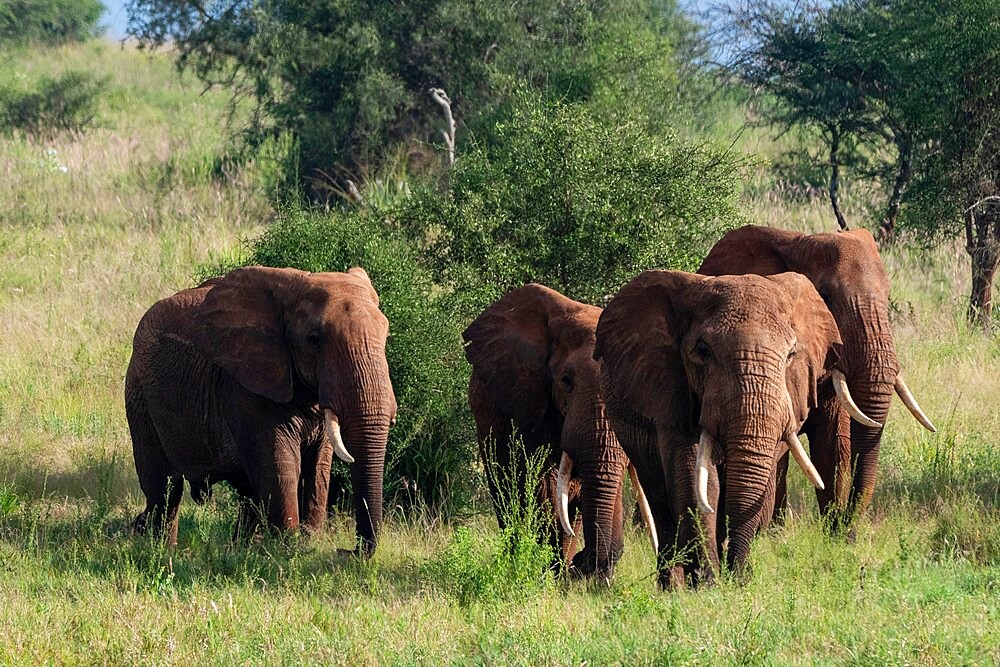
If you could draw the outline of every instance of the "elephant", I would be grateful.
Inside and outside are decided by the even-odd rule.
[[[843,341],[842,373],[835,373],[819,388],[820,404],[804,425],[813,459],[826,486],[816,494],[822,514],[830,518],[831,528],[848,527],[849,540],[854,536],[853,519],[865,511],[874,492],[881,439],[893,392],[898,394],[908,409],[924,427],[933,432],[937,429],[922,411],[901,376],[889,319],[889,282],[875,240],[866,229],[812,235],[760,226],[749,225],[729,232],[718,241],[705,258],[698,272],[705,275],[746,274],[769,275],[789,271],[800,273],[812,282],[834,317]],[[784,473],[779,474],[778,509],[785,508]]]
[[[472,369],[469,385],[469,402],[476,424],[481,459],[488,470],[487,480],[501,529],[506,528],[505,494],[510,494],[512,484],[521,498],[524,493],[525,457],[540,453],[545,462],[536,495],[542,506],[552,505],[553,520],[543,527],[539,540],[548,542],[574,574],[610,577],[623,549],[622,488],[628,461],[607,420],[597,364],[593,358],[595,332],[601,309],[575,301],[543,285],[534,283],[512,290],[481,313],[464,331],[465,353]],[[574,555],[581,523],[585,547]],[[640,487],[635,487],[642,508],[648,509]],[[522,438],[524,451],[512,446],[512,438]]]
[[[609,301],[598,323],[594,356],[600,361],[601,383],[612,428],[638,474],[658,532],[659,585],[666,589],[714,581],[724,541],[728,538],[727,566],[734,572],[745,572],[752,538],[772,521],[777,463],[789,451],[817,487],[823,484],[796,434],[817,401],[817,385],[836,368],[841,340],[833,317],[809,281],[798,274],[709,277],[678,271],[646,271],[628,283]]]
[[[196,502],[205,500],[213,482],[228,481],[241,500],[236,534],[253,535],[264,516],[271,527],[284,531],[321,529],[326,517],[330,469],[334,454],[351,466],[359,552],[369,557],[375,550],[382,516],[383,469],[388,433],[397,411],[385,353],[388,325],[367,272],[357,266],[344,273],[311,273],[294,269],[253,266],[239,269],[159,301],[138,322],[125,382],[125,404],[137,474],[147,505],[132,524],[138,534],[150,527],[174,546],[177,540],[178,509],[186,478]]]

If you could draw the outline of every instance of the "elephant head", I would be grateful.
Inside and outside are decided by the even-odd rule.
[[[312,273],[291,269],[246,267],[211,282],[211,288],[188,325],[188,336],[199,350],[246,389],[277,404],[299,402],[316,406],[322,411],[326,432],[336,455],[351,466],[357,532],[361,548],[368,556],[374,551],[382,515],[383,470],[388,431],[397,409],[385,354],[389,323],[379,309],[379,298],[363,268],[352,268],[346,273]],[[313,510],[325,514],[325,496],[321,507]]]
[[[665,492],[673,517],[653,516],[658,525],[684,526],[685,516],[699,506],[711,537],[717,525],[728,528],[730,567],[739,568],[746,562],[752,536],[770,521],[774,499],[775,463],[789,448],[814,485],[823,485],[795,435],[817,399],[817,383],[835,366],[840,340],[834,320],[811,284],[800,275],[706,277],[677,271],[647,271],[626,284],[609,303],[598,324],[595,356],[601,360],[603,384],[615,429],[632,460],[660,460],[663,470],[645,470],[643,481],[649,493]],[[720,501],[725,520],[709,521],[704,516],[715,509],[708,491],[710,481],[715,492],[723,488]],[[697,538],[681,529],[681,548]],[[658,457],[640,451],[642,443],[658,449]],[[717,559],[717,543],[709,547],[711,560]],[[650,481],[659,472],[659,488],[654,490]],[[695,457],[685,456],[676,448],[697,452]],[[661,536],[661,545],[679,536]]]
[[[473,369],[470,385],[470,398],[481,443],[488,437],[496,438],[496,449],[507,448],[512,424],[529,449],[540,447],[551,448],[548,465],[553,469],[559,461],[556,487],[541,494],[552,501],[564,535],[561,544],[576,535],[568,511],[570,489],[579,490],[585,548],[573,558],[574,567],[582,573],[610,573],[622,550],[622,483],[627,461],[607,419],[600,385],[599,368],[593,357],[595,330],[602,309],[576,302],[539,283],[515,289],[489,307],[465,330],[466,355]]]
[[[849,498],[837,498],[839,506],[849,505],[850,514],[865,509],[874,489],[879,447],[892,396],[896,391],[909,410],[928,430],[935,431],[934,426],[920,409],[902,378],[889,322],[889,283],[875,240],[866,229],[810,235],[760,226],[747,226],[728,233],[714,245],[698,272],[705,275],[748,274],[769,275],[789,271],[800,273],[808,278],[826,303],[836,322],[843,340],[843,353],[839,364],[844,374],[833,376],[833,387],[844,406],[853,418],[850,424],[850,460],[837,460],[837,471],[822,470],[829,489],[821,501],[825,509],[835,500],[831,495],[835,489],[846,489],[845,484],[834,483],[833,475],[846,476],[853,465],[853,485]],[[838,450],[838,442],[825,442],[837,426],[818,424],[810,433],[811,448]]]

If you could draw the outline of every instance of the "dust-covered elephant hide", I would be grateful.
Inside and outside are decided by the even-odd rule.
[[[626,284],[606,307],[598,325],[595,355],[601,362],[602,384],[613,429],[638,473],[659,532],[660,585],[667,587],[712,580],[719,563],[720,544],[728,537],[728,565],[736,570],[745,566],[753,536],[770,522],[774,502],[776,462],[790,449],[814,484],[822,483],[795,435],[817,401],[817,386],[835,366],[841,342],[833,318],[808,280],[792,272],[771,277],[745,276],[713,278],[675,271],[648,271]]]
[[[831,515],[833,526],[844,524],[866,508],[874,492],[880,444],[893,393],[897,393],[911,413],[930,431],[936,430],[914,399],[901,376],[889,319],[889,282],[875,240],[866,229],[812,235],[760,226],[747,226],[728,233],[712,248],[698,272],[705,275],[749,274],[768,275],[789,271],[806,275],[826,303],[837,324],[844,346],[839,364],[843,374],[835,374],[819,389],[820,404],[802,429],[809,436],[810,452],[825,483],[825,489],[816,491],[822,513]],[[780,474],[778,508],[784,507],[784,474]]]
[[[139,483],[148,503],[133,525],[138,532],[167,530],[169,542],[176,543],[178,510],[185,478],[190,481],[195,500],[204,500],[213,482],[227,481],[241,497],[237,534],[251,535],[258,527],[259,507],[270,526],[280,529],[319,529],[325,521],[331,461],[334,454],[351,465],[359,548],[369,556],[375,549],[382,513],[382,480],[388,429],[397,409],[384,354],[389,324],[379,309],[379,299],[364,269],[354,268],[346,273],[309,273],[292,269],[246,267],[159,301],[147,311],[137,327],[125,385],[125,401]]]
[[[608,422],[600,387],[598,366],[593,357],[595,332],[601,309],[574,301],[543,285],[531,284],[514,290],[490,306],[465,331],[466,355],[472,367],[468,399],[476,422],[480,450],[501,528],[505,525],[504,497],[514,489],[523,498],[525,458],[539,452],[546,458],[538,495],[539,501],[552,508],[553,518],[541,535],[575,572],[609,577],[623,549],[622,482],[628,462]],[[586,547],[574,555],[581,526]],[[512,439],[523,439],[524,450],[513,444]]]

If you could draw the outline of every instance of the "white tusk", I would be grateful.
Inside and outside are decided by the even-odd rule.
[[[832,374],[833,384],[839,401],[855,421],[867,426],[881,429],[882,425],[866,416],[859,408],[854,401],[850,393],[845,376],[839,369],[833,369]]]
[[[575,532],[569,520],[568,506],[569,502],[568,495],[568,488],[572,471],[573,462],[567,453],[563,451],[558,469],[557,484],[557,511],[559,520],[565,532],[571,537],[575,537]]]
[[[813,486],[820,490],[824,489],[825,485],[822,479],[797,436],[798,423],[790,393],[786,390],[786,395],[789,412],[789,424],[785,439],[791,453],[793,457]]]
[[[901,375],[897,375],[895,386],[896,393],[910,412],[924,428],[931,432],[936,432],[937,429],[928,417],[923,412],[905,383]]]
[[[789,431],[786,437],[786,441],[794,458],[814,487],[820,490],[825,489],[825,484],[810,459],[797,435],[793,432]]]
[[[708,496],[708,486],[709,472],[708,468],[712,461],[714,444],[714,439],[703,429],[699,440],[697,452],[697,471],[696,492],[699,509],[701,512],[711,514],[714,510],[709,503]]]
[[[337,417],[331,409],[324,409],[325,423],[325,431],[328,438],[333,446],[334,452],[338,458],[351,465],[355,460],[347,450],[341,436],[340,425]]]
[[[647,498],[641,485],[638,479],[637,473],[631,462],[628,465],[628,470],[631,482],[636,495],[640,513],[644,520],[648,529],[654,553],[658,553],[658,538],[655,524]]]

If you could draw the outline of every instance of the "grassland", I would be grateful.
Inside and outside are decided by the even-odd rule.
[[[816,522],[814,502],[798,472],[791,478],[793,519],[756,541],[748,582],[723,581],[712,589],[671,593],[656,591],[653,556],[639,531],[627,534],[625,555],[612,586],[545,578],[521,588],[479,586],[491,577],[488,540],[478,550],[455,540],[457,526],[484,541],[496,524],[481,505],[468,508],[464,518],[446,524],[433,512],[391,510],[378,554],[367,563],[337,553],[354,540],[351,517],[334,517],[326,534],[311,540],[266,538],[258,545],[234,546],[228,540],[236,508],[224,489],[205,507],[183,503],[179,546],[173,551],[127,532],[140,503],[122,404],[122,381],[136,321],[152,301],[188,285],[200,266],[240,252],[242,241],[260,231],[272,215],[266,164],[248,164],[219,179],[212,165],[225,146],[224,97],[177,79],[167,59],[99,42],[43,55],[13,54],[0,69],[24,77],[84,63],[110,82],[98,129],[43,141],[21,136],[0,138],[0,660],[4,664],[470,664],[995,664],[1000,662],[1000,414],[995,408],[1000,368],[1000,342],[964,326],[968,261],[959,246],[885,252],[893,287],[893,325],[906,378],[940,432],[927,434],[896,404],[883,443],[883,471],[874,505],[853,546],[825,535]],[[778,198],[763,186],[749,190],[746,209],[757,222],[798,229],[833,229],[824,200]],[[862,219],[862,196],[849,194],[851,219]],[[769,140],[760,136],[747,146],[767,151]]]

